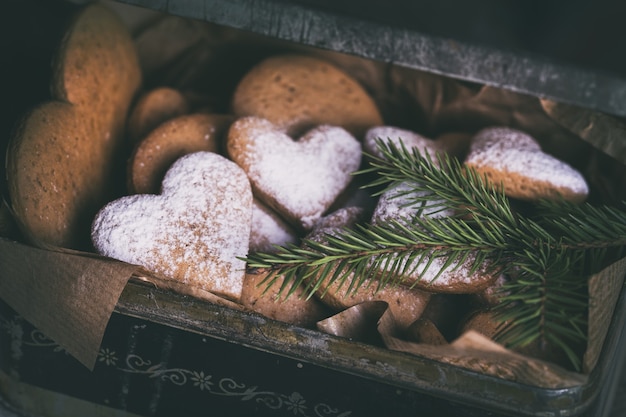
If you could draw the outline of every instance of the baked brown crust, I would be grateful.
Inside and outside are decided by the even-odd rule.
[[[179,90],[169,87],[157,87],[143,94],[137,101],[130,113],[127,132],[129,138],[132,143],[136,143],[140,141],[153,130],[166,121],[190,112],[190,105],[187,99]]]
[[[255,66],[242,78],[237,86],[232,99],[232,110],[238,116],[256,116],[264,118],[275,124],[277,128],[291,136],[299,135],[315,126],[325,124],[343,127],[360,139],[368,128],[382,124],[382,117],[374,101],[360,84],[350,76],[330,63],[322,59],[303,55],[277,55],[266,59]]]
[[[585,201],[589,193],[589,189],[585,179],[579,171],[562,161],[542,151],[540,145],[532,136],[512,128],[495,126],[483,129],[476,134],[472,139],[468,155],[465,160],[465,164],[484,176],[497,187],[502,187],[506,196],[529,201],[536,201],[542,199],[549,199],[556,200],[560,198],[576,203]]]
[[[298,288],[294,293],[287,297],[279,295],[280,289],[284,281],[283,277],[277,277],[277,281],[267,289],[267,285],[263,284],[263,280],[267,277],[267,273],[253,274],[248,273],[245,277],[243,287],[241,299],[242,305],[268,318],[306,327],[314,327],[315,323],[328,317],[331,313],[326,307],[315,298],[307,298],[302,288]]]
[[[176,160],[186,154],[199,151],[220,152],[223,140],[233,119],[231,115],[197,113],[197,114],[184,115],[174,118],[163,123],[155,129],[136,146],[129,160],[128,169],[128,188],[131,193],[158,193],[165,173]]]
[[[133,42],[126,28],[116,14],[101,5],[93,4],[82,9],[67,31],[57,55],[55,70],[51,84],[54,101],[44,103],[25,116],[11,141],[7,157],[7,179],[12,208],[18,221],[33,240],[51,245],[82,249],[89,241],[89,226],[95,212],[116,193],[120,192],[118,183],[124,184],[120,174],[120,154],[123,144],[126,115],[132,99],[141,82],[141,75]]]

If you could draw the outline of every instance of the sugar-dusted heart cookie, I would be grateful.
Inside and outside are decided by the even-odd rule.
[[[253,201],[252,218],[252,225],[250,239],[250,252],[275,252],[277,246],[285,246],[289,244],[295,244],[298,240],[298,236],[294,228],[282,219],[278,214],[255,197]]]
[[[342,128],[324,125],[313,129],[296,141],[279,130],[268,120],[256,117],[245,117],[234,122],[229,131],[227,141],[227,153],[247,173],[256,196],[281,214],[290,222],[300,229],[309,230],[351,181],[351,174],[359,168],[361,157],[361,145],[352,135]]]
[[[406,149],[410,151],[414,148],[418,150],[422,156],[428,155],[433,162],[437,163],[437,152],[443,152],[436,142],[412,131],[393,126],[377,126],[371,128],[366,132],[363,144],[364,151],[371,155],[375,156],[379,158],[383,158],[382,152],[380,151],[376,142],[379,140],[385,143],[390,143],[399,148],[403,145]]]
[[[399,329],[406,330],[412,322],[419,318],[429,301],[431,294],[427,292],[399,285],[395,286],[388,286],[378,290],[378,283],[370,280],[364,283],[358,288],[350,288],[350,281],[355,277],[352,272],[348,277],[346,282],[342,283],[338,280],[330,284],[330,276],[322,282],[316,293],[317,297],[325,304],[337,311],[343,310],[364,302],[378,300],[387,302]],[[353,227],[355,223],[362,221],[363,211],[358,207],[346,207],[338,210],[320,219],[316,224],[313,230],[305,238],[309,240],[325,244],[328,235],[337,235],[342,229]]]
[[[369,127],[382,124],[382,118],[376,104],[364,88],[351,76],[329,62],[317,57],[293,55],[278,55],[267,58],[255,66],[242,78],[237,86],[232,99],[232,109],[236,116],[257,116],[270,120],[280,130],[292,136],[299,135],[316,126],[325,124],[343,127],[359,139]]]
[[[588,185],[581,173],[566,163],[542,151],[538,142],[528,134],[517,130],[505,127],[492,127],[481,130],[473,137],[468,155],[465,160],[465,164],[473,168],[498,186],[502,185],[506,195],[515,198],[532,201],[540,199],[555,199],[560,197],[573,202],[583,202],[587,197],[589,192]]]
[[[443,257],[426,257],[422,259],[417,258],[410,268],[410,272],[403,277],[406,284],[427,291],[443,293],[474,293],[482,291],[489,286],[496,280],[496,276],[487,272],[487,264],[473,272],[471,266],[476,258],[470,255],[462,264],[455,263],[441,271],[446,266],[447,258]],[[396,221],[412,227],[418,227],[410,224],[414,217],[438,219],[453,216],[455,211],[441,206],[441,201],[435,198],[422,204],[416,204],[411,198],[412,193],[410,183],[400,183],[382,193],[372,216],[371,223],[375,225]],[[421,191],[420,198],[426,196]]]
[[[237,258],[246,256],[248,252],[252,206],[252,194],[249,182],[245,174],[236,164],[217,154],[209,152],[198,152],[184,156],[174,163],[164,178],[160,195],[147,194],[126,196],[111,202],[102,208],[95,217],[92,227],[92,240],[98,253],[133,264],[138,264],[159,275],[236,300],[240,299],[245,272],[245,263]]]

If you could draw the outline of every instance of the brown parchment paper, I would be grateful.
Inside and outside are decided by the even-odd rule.
[[[89,369],[93,369],[106,326],[123,289],[138,267],[113,260],[92,258],[77,254],[60,252],[35,248],[2,238],[0,238],[0,295],[7,304],[50,338],[59,344]]]
[[[588,335],[588,343],[586,351],[583,357],[583,372],[588,373],[592,371],[599,360],[604,342],[608,333],[610,322],[619,296],[624,287],[624,281],[626,273],[626,258],[612,264],[598,273],[589,278],[589,307],[588,320],[589,324]]]
[[[318,329],[337,336],[345,337],[362,342],[369,343],[375,342],[376,338],[372,336],[372,331],[376,331],[378,338],[386,348],[416,355],[484,374],[519,383],[545,388],[557,389],[583,385],[587,379],[586,375],[570,371],[552,363],[529,357],[513,352],[475,331],[468,331],[449,344],[439,345],[411,342],[398,337],[397,324],[386,302],[380,301],[366,301],[346,309],[341,312],[318,323]]]
[[[626,142],[624,138],[626,134],[626,127],[623,120],[619,118],[571,105],[557,102],[550,100],[544,99],[540,101],[547,114],[565,128],[622,163],[626,165]]]

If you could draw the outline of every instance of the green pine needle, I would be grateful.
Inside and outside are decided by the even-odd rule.
[[[323,289],[321,296],[334,283],[348,287],[348,294],[374,282],[379,290],[389,285],[407,284],[405,276],[419,268],[428,269],[435,258],[446,258],[443,268],[435,276],[435,280],[446,270],[470,263],[471,272],[486,268],[488,273],[502,273],[510,280],[501,290],[501,302],[495,311],[502,324],[497,340],[511,347],[524,346],[534,343],[549,343],[563,350],[576,370],[580,368],[580,359],[572,348],[586,342],[587,311],[588,307],[587,277],[610,261],[626,255],[626,211],[622,208],[574,204],[564,201],[542,201],[536,205],[532,217],[515,211],[504,191],[456,159],[440,154],[434,162],[429,155],[422,156],[419,151],[379,140],[377,144],[384,157],[369,156],[370,166],[355,175],[376,174],[369,186],[379,195],[399,184],[408,184],[411,189],[399,195],[408,198],[417,215],[376,224],[363,224],[324,236],[323,240],[304,239],[300,246],[290,245],[280,247],[273,253],[251,253],[245,260],[250,268],[270,271],[264,282],[268,289],[280,276],[284,279],[280,291],[290,296],[299,288],[304,288],[307,298]],[[429,210],[454,210],[455,215],[448,217],[420,216],[421,208],[428,204]]]

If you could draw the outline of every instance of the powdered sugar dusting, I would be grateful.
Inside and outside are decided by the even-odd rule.
[[[226,295],[238,299],[241,293],[246,264],[236,257],[247,256],[252,208],[252,192],[245,173],[235,164],[216,154],[208,152],[199,152],[184,156],[175,163],[167,173],[163,183],[161,195],[132,195],[115,200],[101,209],[94,220],[92,227],[92,238],[96,249],[100,254],[142,266],[154,272],[206,290]]]
[[[306,237],[307,239],[319,242],[325,242],[324,238],[326,234],[335,235],[335,236],[339,235],[342,230],[353,226],[363,219],[364,210],[360,207],[352,206],[341,208],[317,220],[314,226],[310,232]]]
[[[252,226],[250,238],[250,251],[255,252],[270,252],[275,251],[275,245],[283,246],[289,243],[297,243],[297,235],[293,228],[286,223],[279,215],[255,198],[254,200],[252,214]]]
[[[431,200],[427,201],[421,206],[415,204],[414,198],[427,196],[429,193],[422,191],[418,192],[410,191],[416,188],[409,183],[401,183],[384,192],[380,197],[372,216],[372,224],[378,224],[387,221],[405,219],[409,220],[417,214],[434,218],[441,217],[448,217],[454,214],[453,209],[441,209],[442,200]]]
[[[387,302],[398,325],[402,328],[406,328],[421,315],[430,298],[430,293],[408,288],[404,286],[396,286],[386,287],[378,291],[378,286],[376,282],[367,282],[355,291],[348,292],[349,285],[346,281],[342,286],[339,280],[331,284],[328,279],[322,283],[318,294],[323,294],[322,301],[334,308],[341,309],[349,307],[368,300],[381,300]],[[363,208],[353,206],[339,209],[319,219],[307,239],[319,242],[326,242],[326,235],[336,235],[346,228],[352,227],[358,222],[363,220]]]
[[[384,158],[378,147],[375,140],[380,140],[387,143],[391,143],[400,148],[402,143],[409,150],[416,148],[424,157],[427,153],[433,162],[437,163],[436,153],[440,151],[436,142],[412,131],[392,126],[378,126],[372,128],[367,131],[364,140],[363,147],[366,152],[380,158]]]
[[[239,148],[240,153],[230,155],[240,166],[244,167],[255,189],[259,191],[260,198],[271,199],[271,205],[289,218],[296,219],[305,230],[309,230],[351,181],[351,173],[358,169],[361,159],[361,147],[359,142],[343,128],[324,125],[310,131],[297,141],[275,129],[272,124],[263,119],[251,117],[240,119],[235,123],[239,130],[245,131],[246,138],[236,138],[245,141],[245,145]]]
[[[440,273],[447,260],[445,257],[425,257],[421,262],[415,261],[411,266],[412,272],[405,278],[410,282],[416,282],[419,288],[442,292],[457,293],[476,292],[482,289],[492,281],[492,277],[487,275],[480,271],[470,274],[472,264],[475,260],[475,256],[471,256],[462,264],[454,263]],[[426,196],[427,192],[418,192],[406,193],[414,188],[408,183],[401,183],[382,194],[372,216],[371,224],[380,224],[391,221],[410,222],[415,216],[435,218],[444,218],[454,215],[454,209],[441,209],[439,200],[426,201],[423,206],[412,204],[412,195]],[[401,262],[401,269],[406,262]]]
[[[542,151],[538,143],[529,135],[511,128],[501,127],[482,129],[473,139],[469,153],[465,162],[477,168],[487,167],[500,171],[505,175],[509,173],[514,173],[535,181],[550,184],[554,187],[568,189],[573,193],[586,196],[589,192],[588,185],[581,173],[566,163]]]
[[[483,129],[474,136],[470,145],[470,152],[488,149],[493,149],[502,152],[508,149],[513,149],[529,151],[541,151],[540,145],[533,137],[526,133],[518,130],[507,127],[496,126]]]

